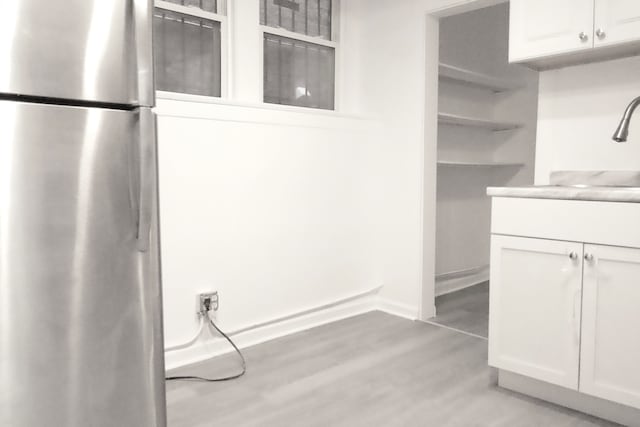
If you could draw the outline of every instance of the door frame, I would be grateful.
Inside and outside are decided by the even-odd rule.
[[[419,319],[424,321],[436,316],[435,299],[435,266],[436,244],[436,197],[437,175],[438,100],[439,28],[439,20],[443,18],[508,2],[510,0],[431,0],[425,9],[423,17],[424,51],[425,58],[423,73],[425,77],[424,88],[424,110],[422,172],[421,179],[422,219],[420,289],[420,306]]]

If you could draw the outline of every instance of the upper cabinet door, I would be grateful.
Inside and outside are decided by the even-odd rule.
[[[153,98],[148,92],[153,89],[151,30],[153,0],[11,0],[2,3],[2,23],[0,27],[0,94],[9,94],[90,102],[138,105],[153,105]]]
[[[579,243],[496,235],[492,235],[491,246],[489,365],[502,369],[575,390],[578,386],[580,334],[583,245]]]
[[[595,47],[635,41],[640,40],[640,1],[636,0],[596,0],[595,4],[594,35],[594,43]]]
[[[620,403],[640,409],[640,333],[638,329],[640,322],[640,249],[593,245],[585,245],[584,287],[582,320],[583,324],[582,337],[580,387],[581,392]]]
[[[593,22],[594,0],[510,0],[510,35],[509,58],[510,62],[515,62],[573,52],[587,50],[593,47]],[[617,1],[631,4],[637,0]]]

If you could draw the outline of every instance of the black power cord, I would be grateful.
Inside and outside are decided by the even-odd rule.
[[[200,315],[206,316],[211,326],[229,342],[241,359],[242,369],[240,373],[225,377],[215,378],[208,378],[197,376],[172,376],[164,378],[168,381],[178,380],[191,381],[214,382],[221,382],[233,380],[242,377],[246,372],[246,361],[242,353],[236,345],[227,334],[224,333],[212,320],[207,311]]]

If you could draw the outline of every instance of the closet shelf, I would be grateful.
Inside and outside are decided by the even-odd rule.
[[[466,167],[479,167],[483,168],[490,167],[522,167],[526,164],[519,162],[482,162],[460,161],[454,161],[438,160],[438,166],[448,166],[459,167],[457,166]]]
[[[487,129],[494,131],[498,131],[513,130],[522,127],[522,125],[518,123],[508,122],[504,121],[490,120],[462,116],[448,113],[441,112],[437,114],[439,123],[460,126],[477,127]]]
[[[522,85],[518,82],[496,78],[486,74],[480,73],[444,63],[439,63],[439,75],[441,79],[452,81],[457,83],[484,89],[490,90],[494,92],[504,92],[518,89]]]

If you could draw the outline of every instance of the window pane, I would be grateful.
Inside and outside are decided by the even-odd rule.
[[[331,13],[332,0],[260,0],[260,20],[261,24],[277,28],[281,28],[298,33],[316,37],[320,37],[327,40],[331,40]]]
[[[264,38],[264,101],[270,103],[326,109],[334,109],[334,90],[335,52],[333,48],[265,33]]]
[[[196,7],[208,12],[217,13],[217,6],[218,0],[163,0],[168,2],[186,6]]]
[[[156,9],[154,15],[154,46],[156,86],[158,90],[208,96],[220,96],[221,90],[221,51],[220,22],[213,21],[160,9]]]

